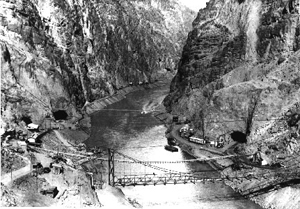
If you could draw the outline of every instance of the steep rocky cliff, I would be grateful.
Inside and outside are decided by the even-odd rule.
[[[79,111],[86,103],[105,96],[114,94],[118,90],[130,85],[135,85],[154,82],[167,71],[175,71],[176,66],[187,33],[191,28],[191,23],[195,13],[172,0],[165,1],[155,0],[132,0],[128,1],[110,0],[0,0],[1,21],[0,29],[1,59],[1,113],[2,117],[1,126],[5,129],[16,126],[20,126],[20,119],[26,117],[37,123],[41,123],[43,118],[59,110],[65,110],[70,118],[80,118]]]
[[[188,117],[199,131],[200,135],[215,139],[221,136],[229,137],[234,131],[243,133],[247,143],[239,148],[243,154],[253,154],[259,147],[268,159],[268,163],[273,163],[277,161],[277,157],[298,156],[300,148],[300,31],[299,13],[300,9],[299,0],[211,0],[205,9],[200,10],[197,17],[193,23],[193,30],[189,33],[187,42],[183,50],[177,73],[172,82],[169,95],[165,98],[164,103],[169,113],[182,115]],[[274,193],[272,198],[266,197],[259,200],[262,205],[276,208],[278,204],[272,205],[270,199],[281,198]],[[288,202],[298,203],[299,199],[292,200],[287,198],[281,204],[280,208],[293,208]],[[231,185],[240,189],[241,183]],[[250,181],[244,185],[252,185]]]
[[[270,141],[275,137],[278,141],[288,134],[287,130],[293,129],[299,120],[299,104],[300,98],[299,89],[300,69],[299,46],[300,42],[299,1],[269,1],[247,0],[243,1],[231,0],[211,0],[206,8],[199,11],[197,18],[193,21],[193,29],[190,33],[182,54],[177,73],[172,82],[170,93],[164,101],[169,112],[184,114],[192,119],[195,125],[210,137],[216,138],[220,135],[234,130],[243,132],[248,135],[250,141]]]

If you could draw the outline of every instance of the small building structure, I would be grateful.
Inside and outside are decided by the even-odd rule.
[[[179,119],[178,115],[174,115],[172,118],[172,120],[175,124],[176,123],[180,120]]]
[[[190,125],[186,124],[181,128],[180,129],[180,133],[185,132],[187,132],[189,128],[189,126]]]
[[[212,141],[209,142],[211,147],[217,147],[217,141],[212,140]]]
[[[41,139],[40,141],[38,138],[39,134],[37,133],[33,133],[30,138],[29,138],[25,141],[29,144],[28,145],[39,147],[42,145]]]
[[[52,163],[53,170],[52,168],[52,173],[56,175],[58,175],[62,173],[63,173],[63,169],[62,165],[55,163],[53,165]]]
[[[30,143],[36,143],[36,138],[38,137],[38,133],[34,133],[26,140]]]
[[[32,123],[31,123],[27,125],[27,129],[30,130],[38,130],[39,126],[39,125]]]
[[[33,138],[28,138],[27,141],[31,143],[36,143],[36,140]]]
[[[32,175],[35,176],[39,175],[43,173],[43,166],[40,162],[36,162],[38,163],[32,165],[33,170]]]

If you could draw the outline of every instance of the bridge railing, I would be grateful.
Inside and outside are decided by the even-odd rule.
[[[137,175],[127,175],[120,177],[115,177],[115,186],[132,186],[145,185],[143,186],[150,185],[159,185],[174,184],[178,184],[195,183],[200,181],[205,182],[211,182],[220,181],[223,179],[216,177],[208,177],[208,175],[204,176],[199,176],[192,174],[191,174],[169,173],[165,174],[163,174],[157,175],[153,174]]]

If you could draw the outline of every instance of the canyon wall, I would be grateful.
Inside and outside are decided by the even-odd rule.
[[[239,147],[239,151],[244,154],[252,154],[260,148],[269,164],[274,163],[281,159],[293,156],[299,160],[300,142],[300,23],[300,9],[299,0],[211,0],[205,9],[201,9],[193,23],[193,28],[184,47],[177,74],[172,81],[169,95],[163,100],[168,112],[174,115],[186,116],[198,130],[198,135],[212,139],[217,139],[222,136],[230,138],[231,133],[239,132],[248,142]],[[299,192],[299,187],[291,187],[258,197],[256,200],[265,207],[280,208],[292,208],[299,203],[300,199],[293,196],[280,200],[280,194],[285,194],[291,190]],[[253,180],[229,184],[239,190],[253,186]],[[257,180],[256,184],[262,183]]]
[[[234,131],[244,132],[248,137],[249,142],[258,142],[265,146],[273,143],[281,145],[288,142],[290,134],[295,133],[299,137],[299,117],[300,111],[299,107],[300,97],[299,83],[300,77],[300,50],[299,1],[285,0],[280,1],[254,0],[239,1],[235,0],[213,0],[208,3],[206,8],[199,11],[197,18],[193,21],[193,29],[190,33],[182,54],[177,73],[172,82],[169,95],[165,98],[164,103],[170,113],[186,115],[204,135],[213,138]],[[288,151],[286,147],[281,148],[289,152],[295,152],[297,148],[292,148]]]
[[[130,85],[138,85],[144,83],[153,83],[169,72],[174,74],[187,33],[192,27],[191,23],[195,16],[194,12],[181,5],[174,0],[163,1],[157,0],[133,0],[127,1],[111,0],[0,0],[0,9],[1,79],[1,125],[2,131],[11,128],[23,126],[20,122],[22,118],[29,118],[35,123],[40,123],[48,115],[52,116],[53,112],[60,110],[66,111],[69,119],[76,120],[81,117],[80,110],[86,104],[106,96],[112,95],[118,91]]]

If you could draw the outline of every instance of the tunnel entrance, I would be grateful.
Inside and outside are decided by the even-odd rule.
[[[59,110],[54,112],[53,111],[53,115],[55,119],[56,120],[67,120],[68,115],[66,111],[64,110]]]
[[[28,116],[22,116],[21,120],[25,122],[26,124],[27,125],[31,123],[32,123],[32,121],[30,117]]]
[[[234,132],[230,134],[232,139],[237,142],[242,143],[247,143],[246,134],[243,133],[239,131],[234,131]]]

